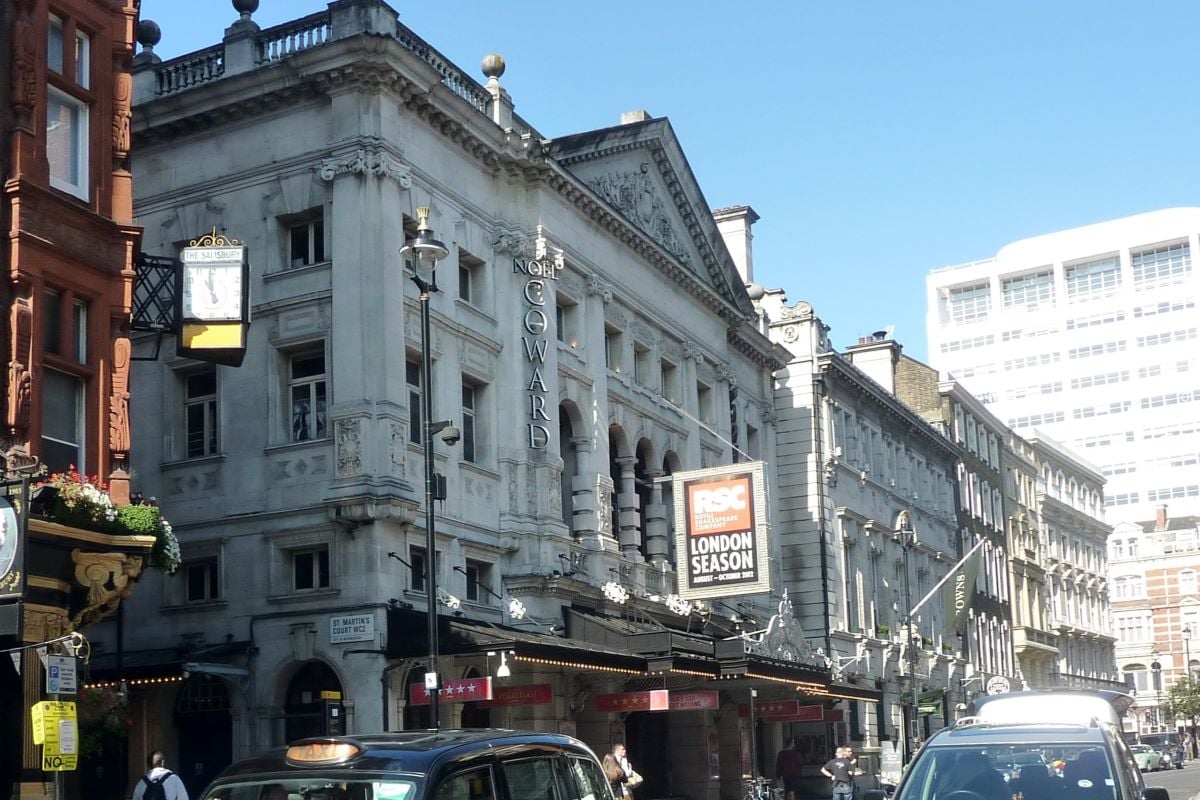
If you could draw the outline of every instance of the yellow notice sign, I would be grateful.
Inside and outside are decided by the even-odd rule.
[[[34,743],[43,745],[43,756],[42,767],[43,771],[54,771],[73,770],[77,768],[78,738],[76,703],[72,701],[40,701],[31,708]]]
[[[78,755],[66,755],[43,753],[41,770],[45,772],[56,771],[72,771],[77,769]]]
[[[341,700],[342,696],[340,691],[322,690],[319,695],[321,700],[330,700],[334,701]]]

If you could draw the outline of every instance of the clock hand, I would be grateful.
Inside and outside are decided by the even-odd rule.
[[[213,304],[216,305],[219,299],[215,289],[215,279],[213,271],[209,271],[206,276],[205,283],[207,287]]]

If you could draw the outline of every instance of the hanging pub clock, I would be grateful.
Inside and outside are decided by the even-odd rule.
[[[244,358],[249,317],[248,289],[249,267],[247,248],[235,239],[229,239],[217,233],[215,227],[210,233],[190,242],[181,254],[176,293],[181,324],[177,348],[180,355],[213,363],[240,366]]]

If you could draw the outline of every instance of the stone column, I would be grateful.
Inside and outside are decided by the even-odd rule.
[[[621,471],[620,484],[617,488],[618,527],[619,525],[618,540],[623,556],[632,560],[641,561],[640,549],[642,544],[640,524],[639,498],[635,488],[635,472],[636,458],[627,456],[616,459]]]
[[[653,481],[649,501],[646,507],[644,525],[646,541],[645,551],[647,560],[657,566],[667,561],[669,552],[669,528],[666,507],[663,502],[662,483],[657,480],[665,474],[660,471],[647,471],[646,475],[647,479]]]
[[[577,540],[594,549],[604,549],[603,542],[606,533],[608,539],[612,540],[611,531],[604,531],[601,522],[600,503],[607,503],[608,499],[599,496],[592,466],[593,447],[591,437],[579,436],[570,438],[569,443],[574,449],[576,468],[575,475],[565,476],[569,482],[572,500],[572,531]]]

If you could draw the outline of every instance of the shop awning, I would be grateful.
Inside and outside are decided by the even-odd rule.
[[[87,683],[96,684],[124,679],[131,685],[136,685],[176,680],[182,680],[184,663],[197,661],[212,662],[227,662],[241,666],[250,647],[250,641],[236,641],[191,648],[167,648],[124,651],[120,657],[120,667],[118,671],[118,656],[114,651],[94,655],[88,660],[86,677]]]
[[[496,651],[509,652],[516,660],[578,669],[643,674],[647,671],[645,659],[635,654],[599,647],[593,643],[551,634],[520,630],[513,627],[453,617],[439,616],[438,651],[443,655],[470,655]],[[391,607],[388,611],[387,657],[392,658],[419,658],[428,655],[427,616],[421,611]]]

